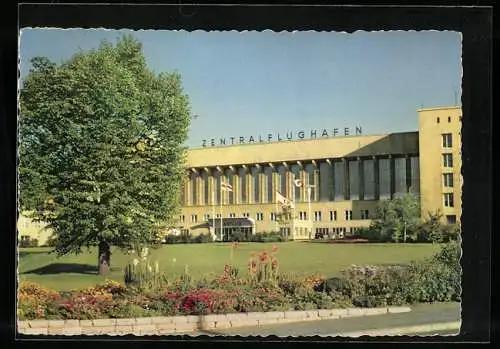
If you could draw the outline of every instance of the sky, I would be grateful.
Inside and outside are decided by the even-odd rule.
[[[328,130],[361,127],[363,134],[376,134],[417,130],[417,109],[457,105],[460,101],[461,75],[461,34],[456,32],[412,31],[336,33],[332,32],[242,32],[230,31],[224,32],[145,30],[140,31],[93,29],[23,29],[20,38],[20,70],[22,79],[29,72],[31,57],[44,56],[58,63],[65,61],[80,49],[86,50],[96,48],[103,39],[113,42],[122,34],[132,34],[141,42],[148,66],[156,73],[177,71],[181,75],[184,90],[189,96],[194,117],[189,133],[188,147],[201,147],[203,139],[254,136],[280,133],[316,130]]]

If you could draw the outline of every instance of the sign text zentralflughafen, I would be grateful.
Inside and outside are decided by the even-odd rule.
[[[356,126],[353,128],[346,127],[342,128],[334,128],[330,131],[326,129],[322,129],[318,130],[314,129],[309,131],[302,130],[294,132],[291,131],[283,133],[268,133],[265,135],[260,134],[256,136],[238,136],[205,139],[202,140],[202,147],[211,147],[228,145],[243,144],[261,143],[265,142],[284,141],[307,139],[313,139],[321,137],[343,136],[356,135],[362,135],[362,126]]]

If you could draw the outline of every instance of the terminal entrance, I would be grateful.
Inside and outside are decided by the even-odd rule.
[[[221,223],[221,218],[216,218],[214,219],[210,219],[209,223],[209,227],[211,231],[215,233],[216,240],[221,241],[232,241],[235,237],[239,236],[243,239],[248,239],[254,234],[255,228],[255,223],[253,219],[249,218],[223,218]],[[222,228],[222,235],[221,232],[221,226]]]

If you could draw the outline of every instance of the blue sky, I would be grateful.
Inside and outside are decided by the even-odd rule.
[[[123,33],[130,33],[143,43],[143,48],[149,67],[158,73],[162,71],[177,71],[182,75],[184,89],[190,96],[193,113],[200,116],[193,121],[189,135],[188,145],[194,147],[201,146],[202,139],[266,135],[270,133],[317,129],[317,130],[361,126],[364,134],[375,134],[417,130],[417,108],[455,105],[455,100],[460,101],[461,71],[461,35],[456,32],[390,32],[322,33],[312,32],[276,33],[271,31],[257,32],[214,32],[98,30],[23,29],[20,41],[21,77],[25,76],[29,69],[29,60],[35,56],[45,56],[59,63],[69,58],[79,49],[96,48],[103,39],[113,42]]]

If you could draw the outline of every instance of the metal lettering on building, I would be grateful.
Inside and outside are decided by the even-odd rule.
[[[324,129],[320,130],[314,130],[306,131],[302,130],[294,132],[278,133],[269,133],[264,135],[260,134],[256,136],[251,136],[247,137],[243,136],[235,137],[236,136],[228,137],[214,138],[202,140],[202,147],[210,147],[231,145],[244,144],[251,144],[268,142],[297,140],[323,138],[339,136],[362,135],[362,126],[355,126],[354,129],[348,127],[342,128],[335,128],[331,130]]]

